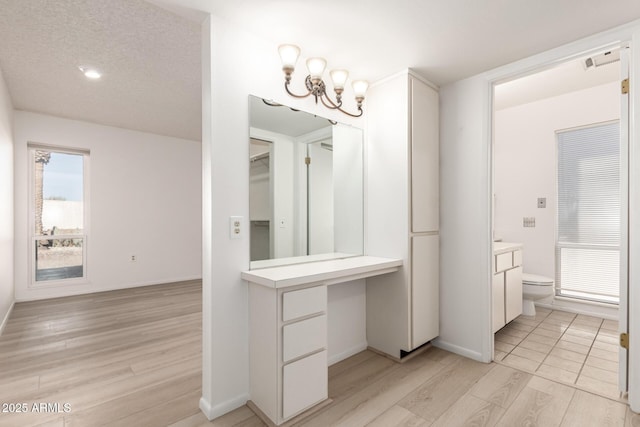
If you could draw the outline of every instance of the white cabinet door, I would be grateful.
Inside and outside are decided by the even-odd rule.
[[[414,78],[411,78],[411,120],[410,125],[411,133],[410,137],[411,145],[411,195],[412,233],[435,231],[439,230],[439,118],[438,93],[426,84]]]
[[[327,351],[325,350],[287,365],[283,367],[283,401],[282,403],[283,411],[282,418],[286,419],[326,399],[328,395]]]
[[[522,266],[505,271],[505,321],[508,323],[522,313],[522,300],[523,296],[522,279]]]
[[[513,252],[513,265],[514,267],[521,266],[523,265],[522,258],[522,250],[517,250]]]
[[[425,236],[413,236],[412,241],[412,276],[411,280],[412,286],[412,296],[411,300],[412,308],[412,349],[417,347],[431,340],[439,335],[439,235],[427,235]]]
[[[505,326],[505,272],[494,274],[492,285],[492,299],[493,303],[492,314],[492,319],[493,331],[494,333]]]

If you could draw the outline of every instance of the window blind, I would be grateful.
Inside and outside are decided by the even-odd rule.
[[[558,192],[558,221],[556,249],[556,291],[558,295],[618,304],[619,298],[620,193],[620,135],[618,122],[604,124],[558,132],[557,136],[558,146],[557,152],[558,160],[557,180]]]

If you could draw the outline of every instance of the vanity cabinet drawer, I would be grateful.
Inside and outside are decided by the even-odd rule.
[[[513,252],[513,265],[514,267],[521,266],[522,264],[522,252],[521,250],[517,250]]]
[[[283,293],[282,318],[284,322],[309,315],[325,312],[327,305],[327,291],[326,286],[318,286],[310,288]]]
[[[322,315],[287,325],[283,327],[283,362],[285,363],[291,360],[317,350],[322,349],[326,346],[327,336],[327,319],[326,315]]]
[[[283,397],[283,409],[282,418],[286,419],[326,399],[328,395],[327,351],[325,350],[287,365],[283,366],[283,381],[282,385]]]
[[[509,252],[496,255],[495,266],[495,272],[503,271],[512,267],[513,259],[512,252]]]

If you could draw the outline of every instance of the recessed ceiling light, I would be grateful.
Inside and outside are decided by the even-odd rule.
[[[80,66],[79,68],[88,79],[96,80],[101,78],[102,74],[97,70],[94,68],[84,66]]]

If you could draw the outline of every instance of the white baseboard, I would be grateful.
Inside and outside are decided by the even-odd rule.
[[[328,358],[328,365],[330,366],[341,361],[350,357],[358,353],[367,349],[368,345],[365,341],[344,351],[338,354],[333,355]]]
[[[431,344],[435,347],[437,347],[462,356],[481,362],[483,362],[482,354],[478,352],[444,341],[438,338],[432,341]]]
[[[245,394],[232,399],[213,406],[202,396],[199,402],[199,406],[200,408],[207,418],[210,421],[221,416],[242,406],[245,405],[249,398],[248,394]]]
[[[4,334],[3,333],[11,313],[14,307],[15,303],[15,300],[11,305],[0,325],[0,335]]]
[[[24,302],[55,298],[105,292],[141,287],[196,280],[201,280],[202,276],[188,276],[190,277],[174,278],[150,281],[137,282],[114,287],[92,287],[90,283],[79,286],[75,284],[73,290],[64,289],[70,285],[58,286],[52,291],[55,288],[28,288],[27,292],[34,294],[27,297],[16,297],[16,302]],[[37,292],[41,290],[45,293]]]
[[[557,297],[550,303],[535,302],[535,306],[553,310],[562,311],[584,315],[598,317],[610,320],[619,320],[619,312],[617,307],[612,307],[602,304],[569,300]]]

